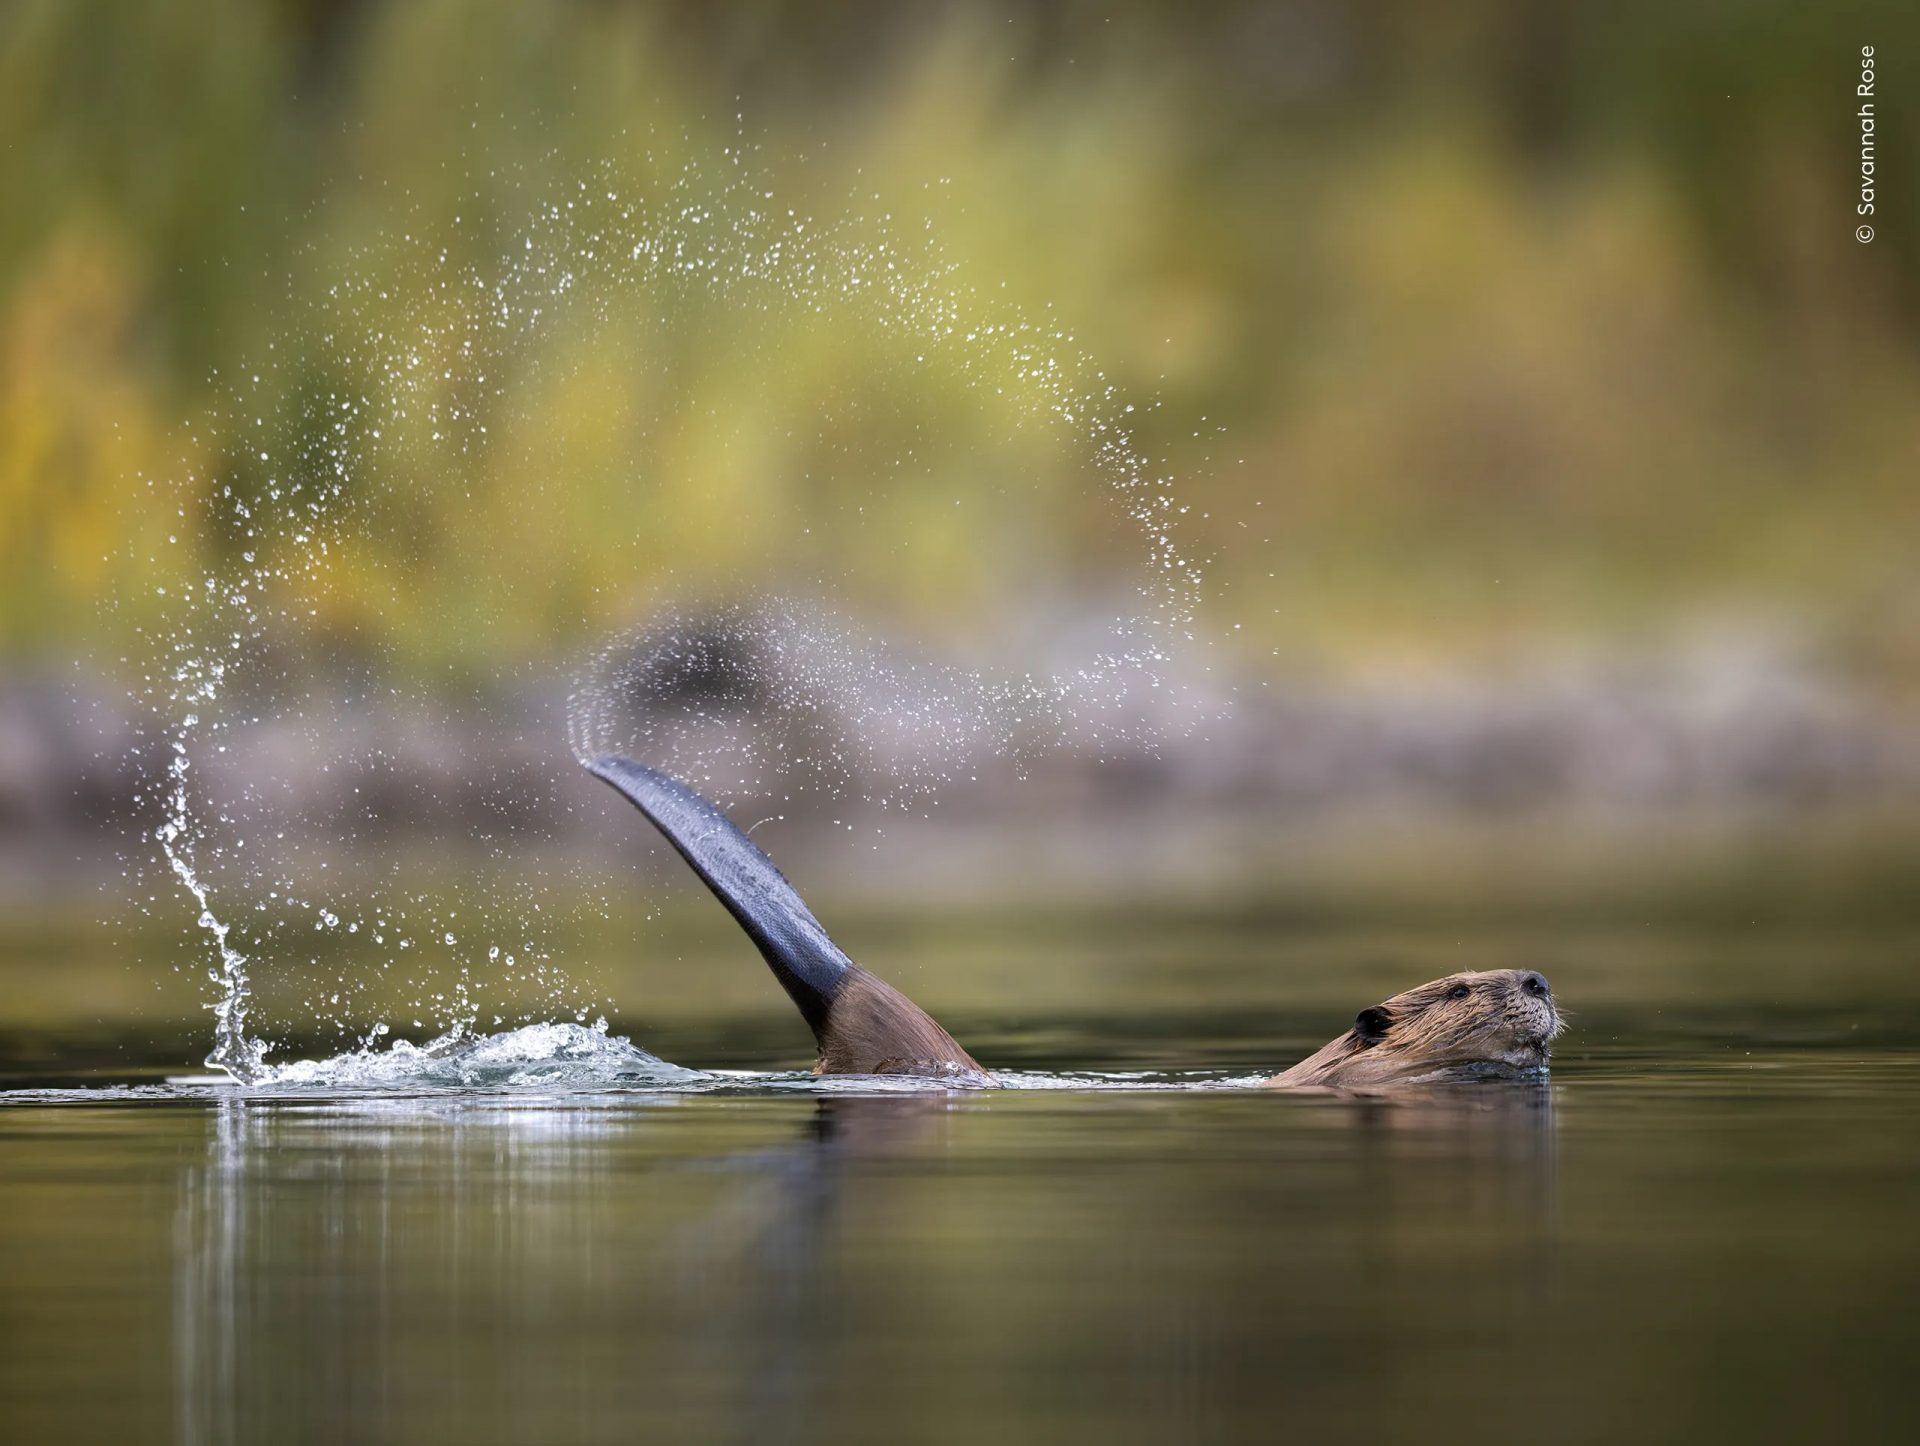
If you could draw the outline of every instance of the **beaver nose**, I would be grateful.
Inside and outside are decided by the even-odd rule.
[[[1529,972],[1522,981],[1522,988],[1528,993],[1537,997],[1546,998],[1550,993],[1550,988],[1547,981],[1543,975],[1537,972]]]

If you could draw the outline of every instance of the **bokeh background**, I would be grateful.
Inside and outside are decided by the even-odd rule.
[[[1044,1015],[1101,988],[1126,953],[1088,948],[1080,921],[1121,907],[1192,940],[1193,959],[1245,954],[1250,921],[1298,966],[1389,959],[1400,928],[1537,959],[1587,928],[1593,949],[1672,971],[1671,950],[1619,946],[1626,922],[1856,939],[1891,968],[1911,960],[1920,760],[1920,110],[1920,13],[1907,6],[1768,3],[774,4],[18,3],[0,11],[0,1018],[15,1056],[47,1058],[127,1034],[188,1054],[204,1029],[192,920],[141,867],[135,787],[152,724],[127,693],[162,615],[155,588],[214,563],[150,477],[246,478],[246,420],[223,412],[226,383],[346,276],[379,273],[396,230],[484,252],[546,187],[611,166],[632,186],[746,144],[782,202],[829,219],[871,204],[926,228],[961,276],[1027,316],[1057,319],[1138,410],[1138,440],[1179,480],[1184,542],[1209,579],[1182,681],[1216,716],[1169,746],[994,770],[871,846],[842,837],[863,796],[800,803],[767,835],[856,950],[927,958],[915,988],[931,1005]],[[484,890],[534,869],[636,868],[634,830],[569,773],[559,702],[580,651],[649,612],[830,572],[839,608],[939,657],[1066,647],[1131,588],[1138,556],[1075,456],[974,392],[901,396],[895,359],[858,330],[765,335],[743,314],[678,315],[645,432],[609,423],[641,318],[555,337],[569,364],[515,378],[522,426],[471,476],[416,470],[362,480],[388,518],[312,584],[312,625],[278,675],[308,696],[332,670],[387,677],[408,705],[339,714],[384,760],[376,809],[351,776],[305,764],[297,731],[241,759],[297,793],[334,865]],[[670,969],[669,962],[734,948],[724,922],[663,867],[561,927],[559,951],[593,996],[654,1021],[783,1006],[747,968]],[[1877,238],[1856,241],[1858,53],[1883,56]],[[907,434],[930,436],[937,497],[883,481]],[[293,368],[262,405],[290,418],[327,378]],[[835,446],[793,423],[833,395]],[[1820,961],[1795,956],[1780,987],[1818,988]],[[1050,968],[1004,944],[1050,938]]]

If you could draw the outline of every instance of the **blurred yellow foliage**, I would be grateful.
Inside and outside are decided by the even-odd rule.
[[[163,553],[169,537],[190,532],[183,519],[166,517],[146,480],[190,457],[190,447],[162,421],[138,350],[143,308],[141,268],[128,245],[104,226],[77,218],[50,238],[10,292],[0,322],[0,590],[5,596],[3,641],[17,648],[85,626],[95,600],[108,592],[151,590],[155,578],[131,560]]]
[[[1920,426],[1912,243],[1857,246],[1831,117],[1788,64],[1799,22],[1714,37],[1729,116],[1651,64],[1698,42],[1659,6],[1570,8],[1561,45],[1522,6],[1236,8],[1080,22],[1038,4],[894,11],[834,7],[292,5],[20,5],[0,19],[0,391],[0,643],[14,653],[117,640],[152,616],[154,589],[199,573],[208,539],[148,481],[245,482],[248,422],[217,405],[223,384],[350,276],[371,283],[364,329],[417,327],[442,302],[409,290],[399,232],[485,265],[545,191],[606,170],[637,196],[744,143],[778,203],[835,223],[888,211],[903,235],[930,234],[988,308],[1072,333],[1129,402],[1141,441],[1179,482],[1188,550],[1212,558],[1212,613],[1250,668],[1629,637],[1716,609],[1785,616],[1868,673],[1916,677]],[[481,455],[437,460],[423,437],[349,486],[360,520],[301,598],[331,645],[373,644],[406,668],[492,667],[579,646],[658,602],[768,583],[822,591],[913,633],[977,647],[1027,599],[1104,610],[1139,562],[1080,446],[1023,418],[1019,387],[915,363],[902,338],[843,314],[618,295],[556,326],[517,364]],[[283,353],[267,422],[292,432],[316,394],[383,385]]]

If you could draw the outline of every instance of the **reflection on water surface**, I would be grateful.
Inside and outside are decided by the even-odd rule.
[[[1266,1239],[1267,1230],[1325,1232],[1308,1192],[1276,1188],[1291,1173],[1346,1191],[1416,1192],[1378,1225],[1384,1251],[1418,1253],[1438,1210],[1522,1260],[1538,1256],[1550,1205],[1552,1096],[1538,1087],[1403,1104],[1371,1101],[1262,1121],[1268,1097],[1232,1098],[1197,1113],[1082,1098],[1038,1108],[1008,1099],[934,1095],[743,1102],[718,1120],[696,1118],[709,1102],[655,1098],[590,1108],[474,1101],[435,1107],[216,1108],[207,1114],[206,1159],[182,1172],[175,1229],[175,1399],[188,1440],[256,1437],[304,1383],[325,1393],[303,1404],[351,1420],[393,1419],[407,1438],[432,1428],[483,1437],[509,1411],[590,1436],[645,1419],[688,1439],[840,1436],[842,1423],[944,1416],[1002,1433],[1140,1393],[1126,1410],[1177,1428],[1218,1352],[1228,1363],[1271,1326],[1256,1281],[1306,1298],[1341,1286],[1321,1267]],[[1156,1384],[1137,1371],[1160,1357],[1191,1363]],[[981,1400],[982,1372],[1005,1381],[1004,1399]],[[1396,1183],[1395,1169],[1424,1160],[1429,1167]]]
[[[1239,1439],[1298,1432],[1335,1440],[1382,1440],[1382,1422],[1417,1423],[1422,1440],[1483,1439],[1521,1427],[1552,1439],[1880,1439],[1903,1422],[1902,1369],[1920,1340],[1910,1303],[1920,1272],[1909,1212],[1920,1180],[1920,1059],[1908,1048],[1760,1018],[1743,1048],[1666,1023],[1629,1043],[1591,1042],[1544,1086],[1475,1086],[1370,1100],[1243,1091],[1025,1091],[865,1097],[774,1092],[439,1096],[0,1108],[0,1239],[9,1272],[0,1386],[9,1439],[462,1441]]]

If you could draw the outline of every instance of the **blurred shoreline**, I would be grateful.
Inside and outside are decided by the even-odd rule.
[[[875,804],[904,766],[881,739],[862,739],[871,770],[836,792],[798,792],[777,807],[750,787],[719,790],[777,857],[805,856],[810,880],[827,891],[929,898],[1229,894],[1255,887],[1277,860],[1297,864],[1332,846],[1384,853],[1391,839],[1505,836],[1546,847],[1556,834],[1627,855],[1685,840],[1810,837],[1824,820],[1868,819],[1883,834],[1920,812],[1920,733],[1907,710],[1776,649],[1719,644],[1581,666],[1561,654],[1540,668],[1354,680],[1241,681],[1235,697],[1188,733],[1161,741],[1054,747],[1018,769],[990,755],[966,760],[976,779],[909,813]],[[273,864],[272,834],[295,828],[303,870],[324,858],[343,880],[360,852],[381,860],[429,851],[476,858],[632,856],[633,821],[608,806],[565,751],[566,683],[552,677],[460,705],[312,695],[281,717],[271,708],[197,763],[196,788],[251,846],[254,868]],[[0,703],[0,909],[18,909],[86,895],[147,852],[135,834],[147,817],[133,801],[164,744],[132,704],[98,683],[73,687],[44,675],[15,678]],[[717,754],[761,760],[746,777],[804,779],[805,763],[736,696],[733,707],[704,708]],[[840,737],[870,700],[846,699],[847,717],[815,720]],[[757,665],[764,684],[778,686],[778,660]]]

